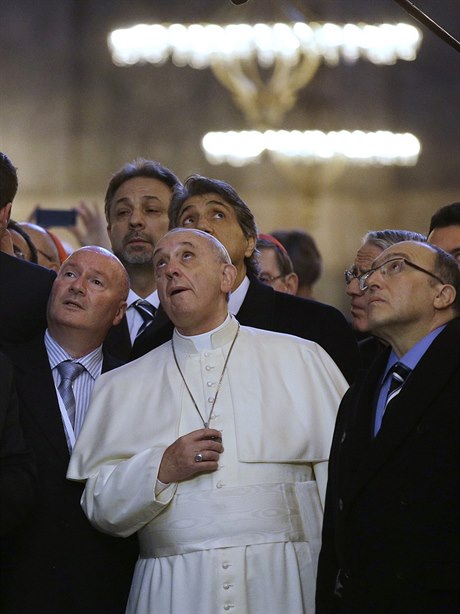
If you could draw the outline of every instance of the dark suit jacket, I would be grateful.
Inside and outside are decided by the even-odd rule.
[[[36,485],[36,471],[32,453],[25,442],[19,420],[17,395],[13,383],[13,366],[6,356],[0,353],[0,537],[4,535],[23,522],[32,507]],[[0,550],[4,549],[0,541]]]
[[[48,269],[6,254],[0,251],[0,347],[4,341],[21,341],[31,339],[38,331],[46,329],[46,307],[50,290],[56,274]]]
[[[376,393],[390,350],[383,351],[369,371],[359,377],[343,398],[338,415],[329,464],[329,477],[323,528],[323,540],[318,569],[317,614],[344,612],[356,614],[437,614],[457,611],[459,580],[459,550],[460,489],[459,468],[460,362],[460,320],[456,319],[448,324],[424,355],[398,395],[388,406],[378,435],[374,438],[372,434]],[[333,598],[338,570],[343,598]]]
[[[104,349],[112,356],[124,362],[127,362],[132,359],[137,354],[137,349],[142,343],[145,333],[145,331],[135,339],[134,343],[132,346],[126,315],[125,315],[118,326],[113,326],[109,331],[104,341]]]
[[[348,382],[352,381],[357,369],[359,358],[356,340],[350,327],[341,313],[333,307],[316,301],[301,298],[284,293],[274,291],[271,287],[255,279],[251,279],[247,294],[236,317],[242,325],[290,334],[317,342],[327,351],[342,371]],[[157,313],[153,322],[137,341],[130,358],[138,358],[171,338],[174,326],[160,308]]]
[[[84,485],[66,480],[69,454],[50,367],[42,335],[23,345],[12,346],[9,351],[15,367],[15,379],[25,437],[35,452],[37,462],[39,482],[38,502],[30,520],[13,535],[1,573],[1,598],[0,611],[5,614],[124,614],[125,607],[137,551],[136,540],[115,538],[99,532],[90,525],[79,504]],[[105,369],[120,365],[106,356],[104,362]]]

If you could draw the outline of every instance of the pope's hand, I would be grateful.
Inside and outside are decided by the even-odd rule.
[[[196,474],[204,472],[212,472],[218,470],[218,464],[219,456],[224,450],[221,440],[221,432],[214,429],[201,429],[187,434],[181,437],[165,450],[159,469],[158,478],[162,483],[180,482]]]

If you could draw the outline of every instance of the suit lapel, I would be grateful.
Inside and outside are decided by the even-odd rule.
[[[118,326],[112,326],[104,342],[104,348],[113,356],[122,360],[128,360],[130,356],[132,348],[126,314]]]
[[[160,305],[151,324],[144,331],[135,341],[130,358],[134,359],[146,354],[146,353],[159,346],[170,339],[171,339],[174,327],[161,305]]]
[[[69,454],[59,406],[46,350],[42,339],[40,338],[29,344],[25,344],[16,358],[15,363],[18,382],[18,393],[21,399],[22,411],[26,412],[56,452],[64,461],[68,463]]]
[[[273,330],[275,314],[275,291],[269,286],[252,277],[251,276],[249,287],[243,302],[236,316],[237,320],[243,325],[269,330]]]
[[[356,419],[356,438],[352,446],[360,460],[356,465],[356,473],[350,477],[350,499],[353,499],[378,470],[390,459],[394,453],[414,431],[440,391],[444,388],[458,366],[460,359],[460,320],[454,320],[434,341],[420,361],[398,395],[387,408],[380,431],[374,439],[370,434],[369,414],[373,415],[374,397],[388,354],[378,360],[367,380],[358,404]]]

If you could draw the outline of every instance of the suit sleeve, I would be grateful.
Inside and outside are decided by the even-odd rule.
[[[353,383],[360,363],[358,345],[352,329],[341,312],[331,306],[327,312],[327,318],[324,318],[321,323],[321,339],[315,339],[331,357],[342,372],[345,378],[350,385]]]
[[[46,311],[48,298],[56,273],[45,268],[0,252],[0,287],[2,291],[0,295],[0,346],[5,344],[26,341],[38,334],[46,329]]]
[[[0,403],[0,534],[4,535],[21,523],[29,513],[34,501],[36,482],[36,473],[32,453],[25,444],[19,420],[17,398],[13,383],[13,369],[11,364],[4,355],[0,354],[0,377],[2,391]]]

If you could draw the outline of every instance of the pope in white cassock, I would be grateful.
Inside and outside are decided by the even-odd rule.
[[[174,229],[158,242],[153,258],[161,304],[176,327],[172,340],[141,358],[98,378],[85,424],[73,452],[67,477],[87,481],[81,504],[91,522],[102,531],[123,537],[138,532],[140,549],[127,608],[129,614],[282,614],[313,613],[316,569],[327,474],[327,462],[337,409],[348,384],[328,354],[319,345],[297,337],[240,326],[227,309],[227,298],[237,272],[223,246],[211,236],[198,230]]]

